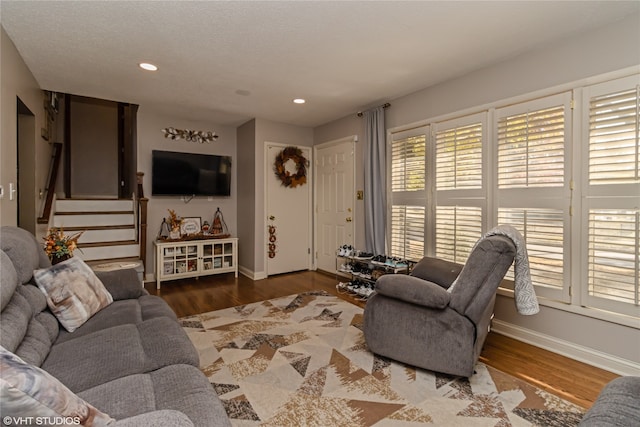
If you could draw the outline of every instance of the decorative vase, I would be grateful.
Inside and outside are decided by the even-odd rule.
[[[172,230],[169,234],[170,239],[179,239],[180,237],[180,231],[178,230]]]
[[[63,254],[63,255],[58,257],[58,256],[53,255],[51,259],[51,264],[54,265],[69,259],[73,256],[70,254]]]

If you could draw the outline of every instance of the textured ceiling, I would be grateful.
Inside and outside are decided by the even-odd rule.
[[[603,26],[640,11],[640,2],[596,1],[523,1],[501,2],[425,1],[403,2],[320,1],[260,2],[236,1],[62,1],[0,1],[0,21],[43,89],[133,103],[168,114],[226,125],[237,125],[255,117],[304,126],[316,126],[487,66],[563,38]],[[136,64],[145,61],[159,65],[159,70],[153,73],[141,71]],[[292,98],[307,98],[306,105],[293,105]]]

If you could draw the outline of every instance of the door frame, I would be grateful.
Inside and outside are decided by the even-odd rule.
[[[354,243],[357,241],[356,236],[357,231],[356,198],[356,144],[358,141],[358,135],[353,134],[349,136],[321,143],[313,146],[313,151],[314,159],[317,159],[317,152],[318,150],[341,144],[349,143],[353,152],[352,161],[353,163],[352,168],[353,172],[351,193],[353,210],[352,220],[353,234],[352,238]],[[316,242],[318,242],[318,235],[319,233],[317,221],[314,221],[313,228],[313,239],[314,245],[312,251],[313,255],[313,269],[316,270],[317,266],[316,262],[317,258],[316,249]],[[318,204],[318,190],[317,186],[318,180],[314,178],[313,197],[313,212],[316,213]],[[317,173],[317,168],[314,168],[314,174]]]
[[[314,151],[312,146],[279,143],[265,140],[263,150],[264,171],[263,188],[264,199],[263,204],[263,242],[261,250],[263,255],[264,274],[265,278],[269,277],[268,258],[266,247],[269,238],[268,231],[268,218],[269,212],[268,208],[269,204],[268,183],[267,179],[269,174],[273,174],[273,161],[269,159],[268,152],[270,146],[282,148],[283,149],[289,146],[297,146],[302,148],[309,149],[309,165],[307,169],[307,181],[306,185],[310,186],[310,195],[307,208],[308,220],[311,226],[308,231],[308,237],[310,252],[307,259],[307,265],[309,270],[314,270],[313,257],[312,255],[315,250],[315,243],[313,239],[314,220],[313,213],[314,189],[313,187],[314,181],[313,177],[314,169],[313,157]]]

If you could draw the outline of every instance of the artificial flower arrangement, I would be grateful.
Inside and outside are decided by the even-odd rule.
[[[171,230],[172,231],[180,231],[180,227],[182,223],[183,219],[180,217],[178,217],[174,210],[170,209],[169,210],[169,216],[168,223]]]
[[[62,228],[54,228],[49,228],[48,235],[43,239],[45,240],[44,249],[50,260],[55,263],[69,258],[73,256],[73,252],[77,247],[77,241],[84,232],[82,231],[70,236],[65,235]]]

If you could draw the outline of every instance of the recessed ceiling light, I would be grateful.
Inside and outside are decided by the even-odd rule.
[[[301,98],[297,98],[293,100],[294,103],[299,104],[303,104],[307,101],[306,100]]]
[[[155,71],[159,68],[155,65],[150,63],[141,63],[140,62],[139,67],[145,70],[151,71]]]

